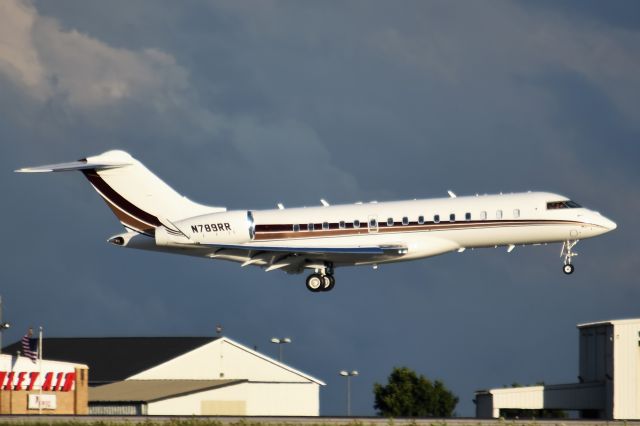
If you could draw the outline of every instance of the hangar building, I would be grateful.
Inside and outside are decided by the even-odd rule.
[[[501,409],[556,409],[572,411],[579,411],[582,418],[596,418],[614,420],[633,420],[640,419],[640,319],[626,319],[579,324],[579,383],[494,389],[480,391],[476,392],[476,416],[480,418],[499,418]]]
[[[89,395],[89,413],[121,415],[208,415],[319,416],[319,388],[325,384],[317,379],[260,353],[226,337],[138,337],[114,338],[45,338],[43,345],[45,354],[49,357],[83,362],[91,368]]]

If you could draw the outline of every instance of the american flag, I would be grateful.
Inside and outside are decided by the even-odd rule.
[[[29,334],[25,334],[22,338],[22,348],[23,354],[29,358],[34,362],[36,361],[38,353],[38,344],[36,338],[32,338]]]

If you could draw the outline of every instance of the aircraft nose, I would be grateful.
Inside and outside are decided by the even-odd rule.
[[[609,232],[614,230],[617,228],[617,224],[613,221],[601,215],[598,215],[597,219],[594,223],[605,229],[601,232],[604,233]]]
[[[607,218],[603,218],[604,220],[604,226],[610,231],[612,231],[616,229],[617,228],[617,224],[613,221]]]

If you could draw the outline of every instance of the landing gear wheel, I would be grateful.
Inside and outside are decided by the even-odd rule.
[[[572,274],[574,270],[574,266],[570,264],[565,264],[563,267],[563,272],[568,275]]]
[[[324,288],[324,280],[322,275],[313,273],[315,274],[313,274],[309,275],[306,280],[306,288],[312,292],[318,292],[323,290]]]
[[[330,291],[335,285],[335,279],[333,275],[324,275],[323,277],[322,275],[323,281],[324,286],[322,290],[323,291]]]

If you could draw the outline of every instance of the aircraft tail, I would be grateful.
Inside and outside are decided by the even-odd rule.
[[[81,171],[126,229],[154,236],[156,226],[165,226],[170,231],[179,232],[171,222],[185,218],[210,213],[226,211],[223,207],[206,206],[194,202],[181,195],[150,171],[140,162],[124,151],[114,150],[73,162],[23,168],[15,172],[33,173],[71,171]]]

